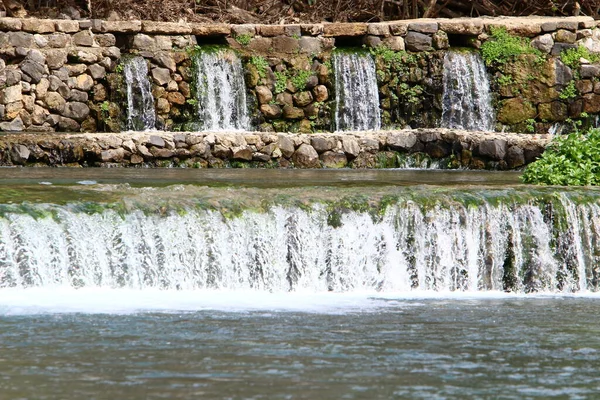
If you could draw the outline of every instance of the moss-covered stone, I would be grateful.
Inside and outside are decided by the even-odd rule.
[[[513,125],[536,117],[537,112],[536,108],[529,102],[521,98],[512,98],[503,101],[500,103],[497,118],[498,122],[509,125]]]

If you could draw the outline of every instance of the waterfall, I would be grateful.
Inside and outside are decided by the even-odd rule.
[[[195,74],[197,111],[202,130],[207,131],[240,130],[248,130],[250,126],[243,69],[241,62],[234,52],[223,48],[196,52],[193,57],[193,61],[195,68]]]
[[[491,104],[490,85],[482,58],[478,53],[470,52],[447,51],[444,60],[444,70],[443,83],[444,89],[443,100],[442,127],[483,131],[493,131],[495,122],[494,112]]]
[[[335,130],[340,131],[378,130],[381,126],[378,89],[376,75],[375,63],[369,54],[357,52],[353,53],[337,52],[332,56],[335,81]]]
[[[524,200],[523,193],[499,190],[483,197],[480,193],[460,192],[450,195],[428,191],[420,196],[408,195],[394,203],[357,207],[349,201],[338,207],[317,202],[309,206],[273,205],[261,211],[247,210],[232,215],[216,209],[190,206],[174,211],[162,209],[152,212],[134,207],[128,212],[111,207],[66,205],[4,205],[0,210],[0,287],[48,287],[61,286],[82,287],[192,289],[250,289],[270,291],[308,290],[313,291],[354,291],[359,290],[400,291],[419,290],[452,291],[578,292],[599,290],[600,220],[600,203],[596,197],[575,193],[532,194]]]
[[[123,67],[127,93],[127,130],[140,131],[154,129],[156,120],[154,100],[149,79],[147,64],[143,57],[135,57],[124,60]]]

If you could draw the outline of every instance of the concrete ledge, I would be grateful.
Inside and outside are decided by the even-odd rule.
[[[445,161],[442,166],[452,168],[485,169],[498,169],[503,170],[519,168],[539,157],[551,139],[551,135],[538,135],[480,132],[473,132],[451,129],[417,129],[413,130],[315,134],[281,134],[258,132],[140,132],[77,134],[8,134],[0,136],[0,166],[26,165],[71,166],[170,166],[207,167],[216,168],[233,166],[242,167],[320,168],[391,168],[401,166],[400,160],[411,156]]]

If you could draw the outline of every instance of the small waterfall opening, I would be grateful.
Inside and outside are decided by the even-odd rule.
[[[448,128],[484,131],[494,131],[495,118],[491,102],[490,85],[482,58],[478,53],[470,52],[447,51],[444,60],[444,69],[443,84],[444,90],[443,99],[442,126]]]
[[[355,52],[351,53],[345,52],[336,52],[332,57],[335,80],[336,101],[334,118],[336,131],[343,131],[378,130],[381,126],[378,88],[377,84],[375,62],[368,53]]]
[[[250,119],[248,113],[248,108],[243,68],[240,60],[234,52],[225,48],[211,46],[207,49],[198,51],[192,56],[196,75],[195,79],[196,89],[197,113],[200,124],[200,129],[205,131],[246,130],[250,129]]]
[[[139,131],[154,129],[156,123],[155,106],[150,83],[147,64],[143,57],[134,57],[125,60],[123,64],[123,71],[125,79],[127,96],[127,117],[126,126],[128,130]]]

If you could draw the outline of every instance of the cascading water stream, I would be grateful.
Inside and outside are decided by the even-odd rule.
[[[225,49],[212,49],[204,51],[199,51],[192,56],[195,68],[197,111],[202,130],[206,131],[241,130],[248,130],[250,126],[250,119],[248,115],[248,108],[244,78],[243,68],[240,60],[233,51]]]
[[[156,121],[154,100],[151,89],[146,61],[143,57],[132,57],[124,60],[123,67],[123,71],[125,79],[127,95],[127,129],[137,131],[151,130],[155,128]]]
[[[337,52],[332,56],[335,81],[335,130],[340,131],[380,130],[381,122],[375,64],[372,58],[369,54],[358,52],[351,53]]]
[[[447,51],[444,60],[444,70],[443,83],[444,89],[443,100],[442,127],[483,131],[493,131],[495,122],[494,112],[491,103],[490,85],[482,58],[479,54],[472,52],[465,52]]]
[[[544,201],[532,194],[529,201],[522,201],[518,195],[511,197],[500,191],[483,196],[477,193],[425,196],[418,201],[410,196],[386,207],[359,211],[316,203],[309,207],[274,205],[263,211],[244,211],[232,216],[210,208],[189,207],[170,212],[116,211],[110,208],[88,210],[76,205],[52,205],[4,206],[0,213],[0,287],[53,287],[57,286],[122,288],[215,289],[278,291],[300,290],[319,291],[405,291],[414,290],[453,291],[578,292],[599,290],[600,201],[582,201],[580,196],[545,194]]]

